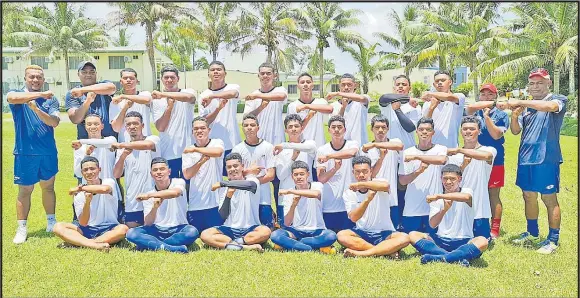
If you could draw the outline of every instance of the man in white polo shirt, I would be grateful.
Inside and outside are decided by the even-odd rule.
[[[371,99],[368,95],[364,94],[363,95],[355,93],[358,86],[354,76],[346,72],[340,79],[339,88],[339,92],[331,92],[327,94],[326,99],[329,101],[335,97],[339,97],[338,101],[333,102],[331,105],[333,109],[332,115],[339,115],[345,118],[346,133],[344,138],[347,140],[354,140],[361,144],[368,143],[367,122],[369,104]]]

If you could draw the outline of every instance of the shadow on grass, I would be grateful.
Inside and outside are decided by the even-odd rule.
[[[487,261],[486,261],[480,257],[474,260],[470,261],[470,267],[480,268],[484,268],[488,267],[488,265]]]
[[[46,232],[46,230],[45,229],[42,229],[38,230],[28,234],[28,238],[46,238],[57,237],[51,232]]]

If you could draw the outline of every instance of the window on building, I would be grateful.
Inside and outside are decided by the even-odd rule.
[[[332,84],[331,87],[331,92],[339,92],[339,85],[337,84]]]
[[[288,87],[288,94],[297,94],[297,85],[295,84],[289,84]]]
[[[125,67],[124,56],[109,56],[109,69],[124,69]]]
[[[313,92],[318,92],[320,89],[320,84],[315,84],[313,88]]]
[[[77,82],[69,82],[68,88],[69,90],[78,86],[82,84],[81,83],[80,81],[75,81]]]
[[[41,67],[45,70],[48,69],[48,63],[45,58],[47,58],[48,57],[40,56],[31,56],[31,64],[33,65],[37,65]]]
[[[133,55],[132,59],[135,60],[139,59],[139,56],[137,55]]]
[[[77,70],[78,65],[83,61],[83,58],[79,57],[69,57],[69,69],[72,70]]]

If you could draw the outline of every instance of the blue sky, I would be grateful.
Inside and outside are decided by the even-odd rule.
[[[381,31],[393,35],[395,34],[394,28],[387,16],[389,12],[393,9],[401,15],[407,3],[356,2],[347,2],[340,5],[346,9],[358,9],[362,11],[360,17],[361,25],[353,28],[353,30],[357,31],[370,42],[378,41],[371,35],[375,32]],[[224,49],[219,50],[218,60],[224,61],[229,70],[256,71],[257,66],[266,60],[265,49],[257,48],[250,54],[245,56],[243,59],[238,55]],[[337,73],[342,73],[349,72],[353,73],[357,72],[357,65],[348,53],[341,52],[331,41],[331,47],[326,49],[324,53],[326,59],[333,59],[335,63]],[[100,3],[85,3],[85,15],[102,23],[108,14],[115,9],[102,2]],[[143,28],[139,26],[133,26],[128,29],[128,33],[131,34],[131,45],[138,44],[144,44],[145,40],[145,33]],[[312,40],[304,43],[314,47],[315,42]],[[513,18],[513,15],[505,14],[504,18]],[[206,54],[206,58],[210,61],[212,57]],[[51,3],[46,3],[48,7],[52,7]],[[296,7],[303,4],[295,3]],[[115,35],[114,29],[110,34]],[[393,48],[385,48],[389,51]],[[36,3],[29,3],[30,6]],[[241,4],[246,6],[246,3]]]

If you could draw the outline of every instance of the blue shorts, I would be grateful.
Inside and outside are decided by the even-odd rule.
[[[143,211],[138,211],[134,212],[125,212],[124,214],[124,218],[123,222],[125,223],[132,222],[136,222],[140,225],[144,225],[144,215]]]
[[[461,246],[466,244],[473,238],[453,238],[441,237],[439,236],[435,233],[430,233],[429,235],[437,246],[447,251],[448,252],[454,251],[455,250]]]
[[[546,164],[530,165],[518,165],[516,181],[516,185],[522,189],[522,191],[537,192],[544,194],[553,194],[559,192],[560,172],[560,165],[553,163],[544,163]]]
[[[233,240],[237,239],[238,238],[243,237],[254,230],[254,229],[258,227],[260,225],[254,225],[248,228],[239,228],[241,229],[236,228],[232,228],[222,225],[220,226],[214,227],[217,229],[223,234],[229,237]]]
[[[94,239],[111,230],[120,224],[104,224],[106,225],[90,226],[78,226],[79,228],[82,232],[83,236],[89,239]]]
[[[350,229],[355,233],[361,238],[370,244],[374,245],[375,246],[384,241],[393,233],[393,231],[388,230],[377,232],[363,231],[365,230],[354,228]]]
[[[223,156],[223,165],[222,176],[227,177],[226,162],[225,157],[227,157],[232,151],[232,149],[228,150],[225,150]]]
[[[283,230],[285,230],[293,234],[297,241],[307,237],[315,237],[320,235],[324,230],[325,229],[307,230],[300,230],[293,227],[284,227]]]
[[[490,224],[490,219],[488,218],[477,218],[479,219],[474,219],[473,230],[474,237],[476,237],[481,236],[487,239],[491,237],[490,233],[491,229]]]
[[[148,235],[150,235],[162,241],[172,236],[177,233],[181,232],[184,228],[188,226],[187,224],[183,224],[181,225],[170,227],[162,227],[157,225],[145,226],[138,227],[138,229],[140,229],[146,233]]]
[[[333,231],[337,233],[342,230],[346,230],[354,228],[355,224],[349,219],[346,210],[341,212],[326,212],[328,213],[323,212],[323,219],[327,228],[328,229]]]
[[[49,180],[58,173],[58,159],[57,155],[28,155],[16,154],[14,162],[14,184],[27,186],[35,184],[41,180]]]
[[[175,159],[167,160],[169,167],[171,170],[170,174],[170,178],[179,178],[184,179],[187,184],[189,184],[190,179],[186,179],[183,177],[182,166],[182,158],[179,158]]]
[[[412,231],[416,231],[426,233],[430,233],[434,229],[430,227],[429,222],[429,217],[430,216],[426,215],[424,216],[402,216],[401,223],[403,227],[403,231],[408,234]]]
[[[274,227],[274,217],[273,210],[271,206],[272,205],[259,205],[259,216],[260,222],[261,224],[266,226],[271,229]]]
[[[208,209],[191,211],[187,211],[187,222],[201,232],[206,229],[213,227],[222,225],[224,222],[219,213],[218,207]]]

